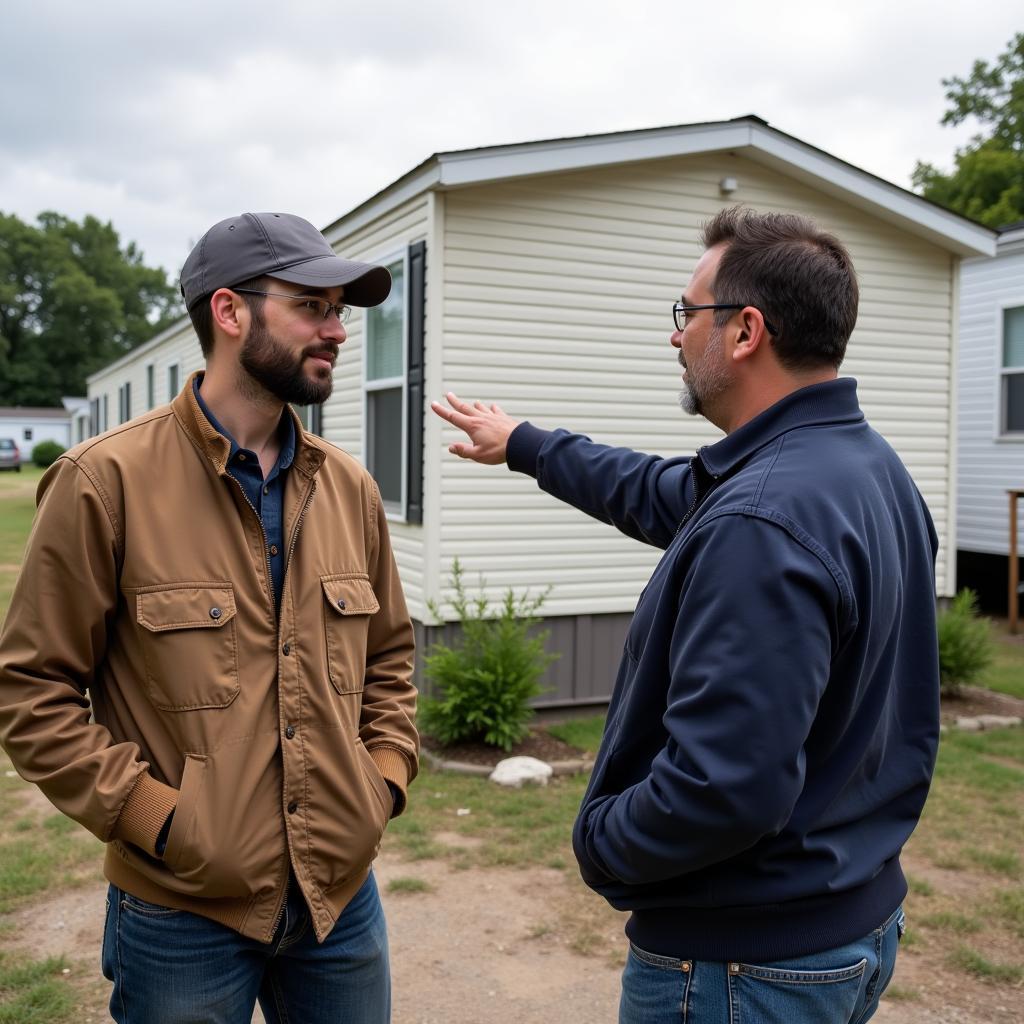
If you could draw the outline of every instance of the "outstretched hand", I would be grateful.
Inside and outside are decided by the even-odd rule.
[[[445,394],[448,406],[436,401],[431,402],[431,409],[440,417],[466,433],[470,442],[455,442],[449,446],[449,452],[463,458],[484,464],[495,465],[505,463],[508,438],[520,422],[507,415],[497,404],[488,405],[479,401],[471,403],[460,400],[452,391]]]

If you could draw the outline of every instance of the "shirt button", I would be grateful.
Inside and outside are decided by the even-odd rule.
[[[338,599],[337,604],[338,608],[345,611],[346,605],[346,601],[343,599]]]
[[[222,615],[222,610],[218,607],[212,607],[209,612],[210,617],[215,620],[219,619]]]
[[[290,739],[294,738],[295,734],[295,729],[293,725],[290,724],[286,727],[285,732],[286,738]]]
[[[276,545],[270,544],[269,551],[272,556],[276,556],[278,553],[278,549]]]
[[[269,494],[269,486],[265,486],[263,489],[263,494],[265,495]]]
[[[298,807],[298,802],[293,801],[288,804],[287,808],[288,814],[293,814],[297,811]]]
[[[282,652],[284,656],[290,656],[290,645],[287,643],[285,643],[282,648]]]
[[[237,457],[238,461],[242,462],[246,461],[246,457],[244,453],[238,453]]]

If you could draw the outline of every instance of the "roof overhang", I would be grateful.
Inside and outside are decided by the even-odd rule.
[[[721,152],[734,152],[785,174],[963,257],[990,256],[996,252],[995,232],[781,132],[754,116],[727,121],[524,143],[436,154],[324,229],[328,240],[334,243],[423,192],[433,189],[444,190],[519,178],[672,157]]]

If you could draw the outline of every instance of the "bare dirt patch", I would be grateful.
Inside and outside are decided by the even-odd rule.
[[[621,968],[626,949],[622,931],[624,918],[584,889],[573,873],[541,868],[455,868],[443,860],[406,861],[386,851],[374,865],[388,918],[394,994],[394,1024],[473,1024],[498,1019],[524,1024],[591,1024],[615,1019]],[[105,1020],[109,989],[98,972],[106,885],[96,885],[52,896],[12,915],[4,945],[39,957],[66,955],[73,982],[83,995],[78,1020],[85,1024]],[[935,952],[912,948],[901,951],[893,985],[898,998],[884,998],[876,1020],[887,1024],[989,1024],[1024,1018],[1024,989],[993,984],[952,969],[937,969]],[[958,901],[971,901],[970,883],[961,873],[945,872],[909,858],[908,873],[928,879],[935,887],[956,888]],[[387,893],[391,879],[418,877],[430,887],[424,892]]]

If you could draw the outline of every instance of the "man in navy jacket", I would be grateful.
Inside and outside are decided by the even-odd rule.
[[[495,405],[463,402],[451,393],[434,411],[470,436],[449,449],[458,456],[534,475],[543,490],[665,552],[637,606],[625,647],[600,752],[573,832],[574,847],[585,882],[630,915],[621,1022],[861,1022],[871,1017],[893,970],[907,886],[898,859],[925,803],[938,741],[939,696],[934,571],[937,540],[927,507],[895,452],[867,423],[858,405],[855,380],[836,377],[857,316],[858,290],[852,262],[842,244],[803,217],[738,209],[723,210],[704,229],[705,252],[673,314],[684,387],[680,405],[719,426],[727,436],[689,458],[664,458],[601,446],[582,436],[517,422]]]

